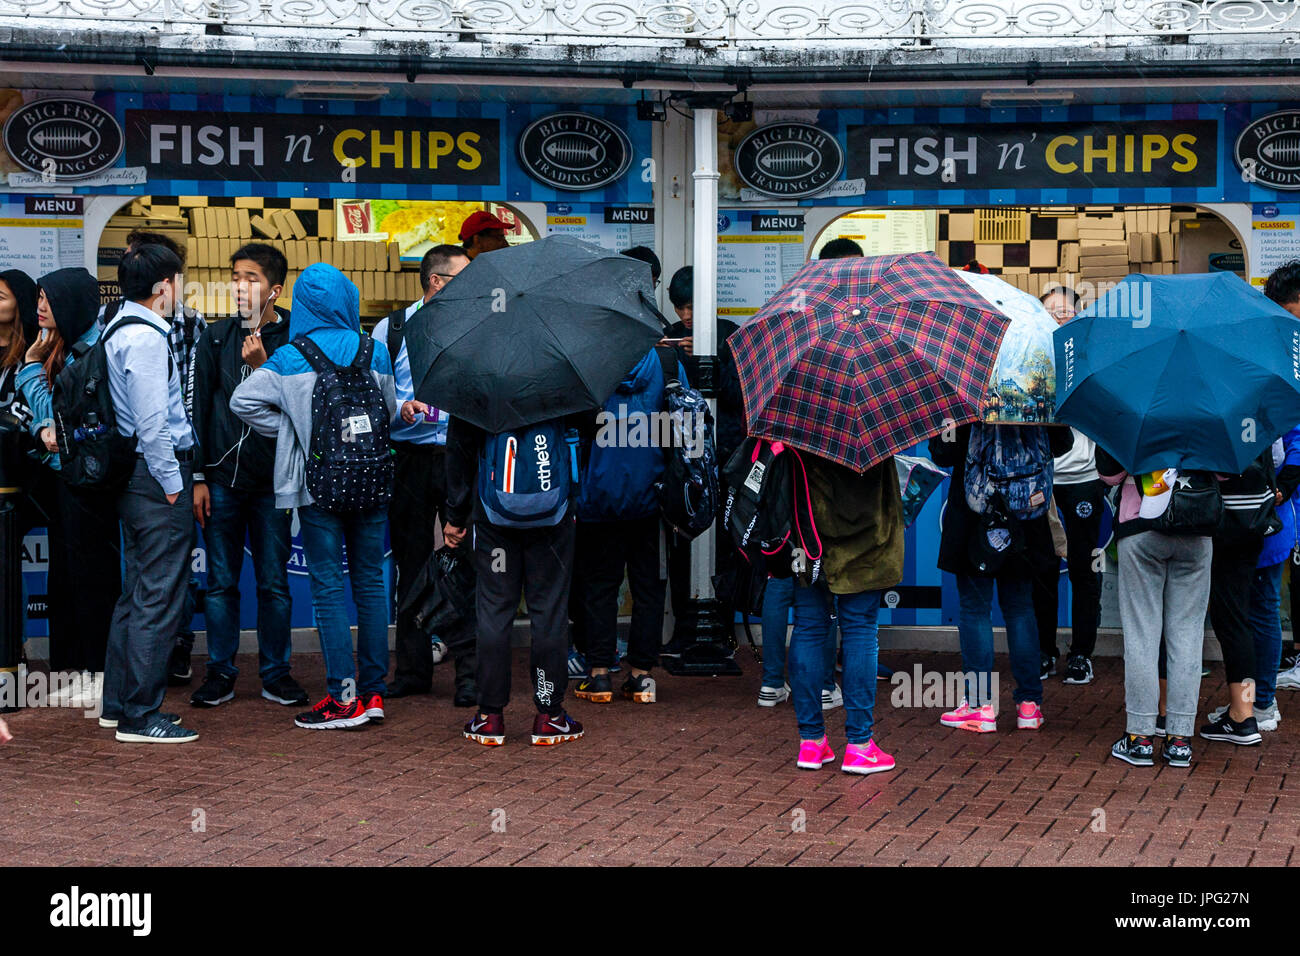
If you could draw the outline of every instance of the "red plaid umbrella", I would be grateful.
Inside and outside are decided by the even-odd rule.
[[[861,471],[943,430],[946,422],[976,421],[1009,321],[932,253],[812,261],[803,267],[756,315],[729,338],[742,388],[749,434],[779,441]]]

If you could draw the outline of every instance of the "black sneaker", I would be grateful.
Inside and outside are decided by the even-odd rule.
[[[1166,719],[1165,715],[1157,715],[1156,722],[1155,736],[1163,738],[1167,736],[1166,725]]]
[[[197,731],[174,724],[162,713],[156,713],[151,716],[143,727],[129,729],[118,726],[115,736],[118,742],[161,744],[181,744],[193,742],[199,738]]]
[[[190,703],[194,707],[213,708],[234,698],[234,678],[219,673],[209,672],[200,688],[192,695]]]
[[[1300,661],[1300,654],[1293,648],[1290,650],[1284,651],[1281,656],[1278,668],[1279,673],[1282,671],[1288,670],[1296,666],[1297,662]]]
[[[1116,758],[1136,766],[1152,766],[1154,762],[1154,745],[1151,737],[1125,734],[1112,746],[1111,755]]]
[[[607,703],[613,700],[612,684],[608,673],[598,675],[590,675],[581,679],[573,689],[574,696],[580,699],[598,703]]]
[[[291,676],[287,675],[268,684],[264,684],[261,695],[263,698],[285,706],[303,706],[309,703],[309,695]]]
[[[1080,654],[1074,654],[1069,657],[1063,683],[1068,684],[1086,685],[1092,682],[1094,676],[1090,658]]]
[[[1198,730],[1199,736],[1208,740],[1222,741],[1245,746],[1261,744],[1262,736],[1258,729],[1257,721],[1253,715],[1239,721],[1232,720],[1227,713]]]
[[[167,672],[167,680],[168,686],[188,686],[192,680],[191,650],[177,643],[170,653]]]
[[[1192,751],[1188,738],[1180,736],[1171,736],[1166,739],[1162,752],[1162,756],[1169,765],[1175,767],[1190,767]]]
[[[1040,679],[1044,680],[1051,676],[1055,676],[1057,672],[1056,663],[1057,658],[1053,655],[1041,655],[1041,670]]]
[[[623,698],[639,703],[654,703],[656,699],[656,682],[647,672],[646,674],[630,675],[622,685],[621,692]]]

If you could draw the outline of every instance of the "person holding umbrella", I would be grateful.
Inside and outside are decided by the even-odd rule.
[[[1120,610],[1125,642],[1126,733],[1111,747],[1114,758],[1139,766],[1153,765],[1159,698],[1158,655],[1162,635],[1167,647],[1167,720],[1163,757],[1171,766],[1189,767],[1199,690],[1204,616],[1209,603],[1212,536],[1222,520],[1223,504],[1215,475],[1239,475],[1296,421],[1300,421],[1300,395],[1290,365],[1296,318],[1230,273],[1175,276],[1131,276],[1054,334],[1059,379],[1057,416],[1097,441],[1097,466],[1103,482],[1122,486],[1117,523]]]
[[[505,744],[504,711],[510,696],[510,638],[521,595],[526,597],[531,624],[530,677],[536,709],[531,743],[551,746],[582,737],[584,730],[563,708],[567,668],[566,620],[573,564],[574,516],[569,500],[577,480],[577,448],[583,428],[594,432],[594,413],[662,335],[666,322],[654,306],[650,266],[567,236],[554,236],[474,258],[452,283],[411,318],[405,340],[417,399],[447,411],[447,517],[443,536],[453,548],[469,543],[477,574],[478,667],[479,707],[462,731],[466,738],[491,747]]]

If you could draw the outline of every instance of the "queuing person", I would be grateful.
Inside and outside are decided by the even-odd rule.
[[[1061,516],[1066,537],[1066,560],[1071,590],[1071,640],[1063,682],[1069,684],[1089,684],[1093,679],[1092,655],[1095,649],[1100,616],[1101,576],[1095,565],[1100,536],[1105,488],[1096,471],[1094,442],[1076,429],[1072,429],[1073,445],[1066,454],[1053,460],[1053,498]],[[1053,550],[1045,574],[1035,575],[1033,600],[1042,657],[1041,675],[1043,679],[1056,674],[1059,562]],[[1064,325],[1077,314],[1079,299],[1072,288],[1060,286],[1047,291],[1040,300],[1058,325]]]
[[[179,718],[160,712],[167,683],[168,657],[182,623],[193,536],[192,467],[194,435],[185,407],[180,375],[168,341],[168,320],[182,291],[181,259],[165,246],[144,244],[126,249],[117,274],[125,301],[103,330],[110,390],[120,433],[136,439],[137,458],[131,477],[118,499],[126,577],[114,613],[105,669],[102,726],[116,726],[116,740],[134,743],[190,743],[198,738],[197,732],[177,725]]]
[[[1212,625],[1222,648],[1231,702],[1209,713],[1209,725],[1198,732],[1201,737],[1241,744],[1259,742],[1261,732],[1276,731],[1281,718],[1276,699],[1281,649],[1280,591],[1283,568],[1296,543],[1295,510],[1290,500],[1294,487],[1283,493],[1277,475],[1288,465],[1300,465],[1300,427],[1296,427],[1276,442],[1265,459],[1276,477],[1261,486],[1256,471],[1220,484],[1226,508],[1232,507],[1234,495],[1249,508],[1266,495],[1271,498],[1280,528],[1274,534],[1258,536],[1257,562],[1243,569],[1238,563],[1225,569],[1224,559],[1235,554],[1243,564],[1255,550],[1253,541],[1240,534],[1228,537],[1225,529],[1215,536],[1210,607]],[[1253,485],[1247,482],[1248,476],[1257,478]],[[1254,681],[1248,694],[1246,680]],[[1246,718],[1254,722],[1254,732]]]
[[[291,317],[295,338],[277,349],[237,387],[229,403],[234,414],[265,437],[275,439],[274,485],[276,509],[297,508],[311,585],[313,608],[326,666],[327,692],[319,703],[296,718],[295,725],[309,729],[344,729],[384,719],[383,697],[388,666],[388,605],[383,576],[386,509],[379,506],[344,512],[325,510],[308,490],[308,449],[315,453],[313,396],[319,376],[310,353],[322,353],[315,360],[348,367],[370,347],[368,370],[388,414],[382,426],[397,413],[392,367],[385,343],[368,338],[361,328],[359,289],[333,266],[317,263],[302,271],[293,288]],[[354,661],[352,638],[343,593],[345,542],[348,576],[357,613],[357,653]],[[368,419],[363,427],[375,433],[377,423]],[[320,412],[328,417],[333,409],[325,405]]]
[[[510,227],[493,214],[480,209],[471,214],[463,221],[459,233],[459,238],[467,257],[472,260],[482,253],[507,248],[509,244],[505,234]]]
[[[1119,565],[1119,603],[1124,642],[1126,732],[1112,747],[1112,757],[1139,766],[1152,766],[1160,698],[1159,647],[1162,638],[1166,643],[1168,666],[1166,730],[1162,756],[1172,766],[1189,766],[1199,690],[1204,621],[1210,598],[1213,540],[1210,535],[1156,530],[1155,522],[1167,506],[1171,492],[1163,476],[1131,476],[1100,446],[1096,450],[1099,475],[1107,485],[1122,485],[1116,521]]]
[[[238,671],[235,661],[240,635],[240,579],[247,539],[257,590],[257,630],[262,697],[285,706],[307,705],[308,693],[290,676],[291,606],[287,567],[291,551],[291,513],[276,506],[274,485],[275,439],[258,433],[231,411],[230,400],[238,386],[291,338],[290,312],[275,306],[287,279],[287,260],[276,247],[252,242],[236,250],[230,259],[232,288],[237,314],[211,324],[201,338],[195,355],[194,422],[201,456],[194,475],[194,514],[203,532],[208,560],[206,611],[208,658],[204,682],[190,699],[193,707],[214,707],[232,699]]]
[[[389,696],[397,698],[430,693],[435,662],[433,642],[414,622],[415,607],[402,611],[413,583],[433,552],[439,519],[446,512],[446,442],[448,415],[440,410],[416,399],[405,340],[407,322],[470,262],[462,246],[438,245],[425,252],[419,268],[424,297],[382,319],[373,329],[374,338],[384,342],[394,361],[394,379],[399,412],[391,426],[396,470],[394,494],[389,510],[391,543],[396,566],[396,669]],[[453,705],[468,708],[477,705],[476,660],[472,630],[462,629],[469,642],[455,641],[450,647],[456,671]]]
[[[193,416],[194,372],[193,356],[206,322],[202,314],[184,303],[178,295],[170,319],[169,340],[174,361],[178,368],[187,413]],[[192,626],[197,604],[199,582],[197,574],[191,569],[185,607],[177,637],[168,662],[168,685],[173,686],[188,686],[192,679],[191,660],[195,637]],[[186,247],[164,233],[135,229],[126,236],[128,250],[144,244],[160,245],[174,253],[185,267],[187,256]],[[99,324],[101,331],[122,306],[123,299],[100,308]],[[190,548],[197,547],[198,534],[197,524]]]
[[[12,459],[6,461],[10,483],[15,483],[24,490],[17,502],[19,514],[19,534],[24,537],[32,527],[45,525],[46,517],[33,498],[32,480],[37,473],[32,454],[47,455],[42,444],[38,454],[35,436],[31,435],[32,412],[17,382],[18,373],[25,363],[28,347],[39,335],[37,311],[37,284],[25,273],[17,269],[0,271],[0,429],[12,429],[21,435],[12,442]]]
[[[904,550],[904,524],[896,465],[891,457],[862,474],[809,454],[806,463],[813,515],[823,548],[822,559],[798,574],[794,599],[794,624],[789,647],[790,680],[800,739],[797,766],[814,770],[836,759],[826,735],[821,694],[826,671],[825,647],[831,643],[832,601],[837,607],[843,643],[843,692],[847,743],[840,769],[847,773],[868,774],[894,769],[895,759],[880,748],[873,733],[878,651],[877,617],[884,589],[902,581]],[[822,576],[816,581],[811,580],[811,567],[819,567]]]
[[[665,411],[666,372],[684,382],[687,377],[674,349],[652,349],[621,383],[599,414],[600,429],[586,447],[574,512],[577,518],[575,576],[585,606],[580,618],[585,629],[585,658],[590,671],[574,688],[574,697],[602,704],[614,699],[609,669],[615,664],[619,588],[625,572],[633,601],[628,646],[629,674],[620,689],[620,697],[640,703],[654,703],[657,699],[656,683],[650,673],[660,656],[664,619],[665,583],[660,576],[661,519],[656,485],[664,474],[664,449],[653,444],[629,447],[602,439],[606,433],[619,434],[619,421],[634,429],[639,417],[646,434],[656,434],[655,422]]]
[[[994,648],[991,617],[994,586],[1005,623],[1012,671],[1016,682],[1017,728],[1037,729],[1043,725],[1040,645],[1033,616],[1032,589],[1034,556],[1052,552],[1051,533],[1046,514],[1028,519],[1005,513],[995,527],[989,524],[993,513],[976,513],[968,501],[967,474],[973,465],[988,473],[1034,475],[1047,487],[1037,494],[1050,496],[1052,458],[1064,455],[1073,445],[1069,428],[1045,428],[1046,453],[1042,426],[967,424],[933,438],[928,445],[934,463],[952,468],[937,567],[955,575],[960,604],[958,629],[967,681],[966,696],[955,710],[942,714],[942,725],[975,732],[995,732],[997,702],[991,698]],[[972,435],[977,441],[972,462]]]
[[[98,282],[84,267],[58,270],[40,278],[36,312],[40,331],[29,345],[16,381],[32,414],[31,430],[45,456],[45,468],[33,478],[33,498],[47,517],[50,554],[47,575],[51,669],[55,672],[81,672],[84,677],[104,672],[111,624],[122,588],[117,506],[113,493],[98,489],[74,488],[58,476],[61,470],[52,404],[53,383],[63,369],[77,361],[97,340]]]
[[[521,596],[526,599],[530,621],[530,670],[536,714],[531,735],[533,745],[555,745],[582,737],[583,726],[567,714],[563,706],[567,675],[566,611],[569,604],[574,555],[575,521],[567,497],[532,495],[551,503],[548,512],[531,515],[530,526],[509,525],[501,511],[489,516],[481,491],[490,485],[494,496],[506,497],[522,493],[529,476],[535,475],[544,452],[552,474],[551,485],[566,485],[569,451],[562,450],[568,429],[590,428],[586,416],[574,416],[564,428],[555,423],[541,423],[493,436],[471,423],[452,415],[447,432],[447,519],[443,537],[452,548],[468,543],[476,572],[476,596],[479,705],[462,732],[466,738],[490,747],[505,744],[504,709],[509,702],[511,685],[510,639]],[[508,447],[511,463],[505,476],[479,481],[480,459],[491,461],[493,468],[504,467],[497,450]]]

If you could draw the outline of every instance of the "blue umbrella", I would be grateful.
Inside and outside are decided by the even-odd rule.
[[[1238,474],[1274,440],[1300,420],[1300,321],[1230,272],[1175,276],[1130,275],[1076,318],[1054,332],[1057,376],[1057,417],[1092,438],[1132,474],[1172,467]]]

